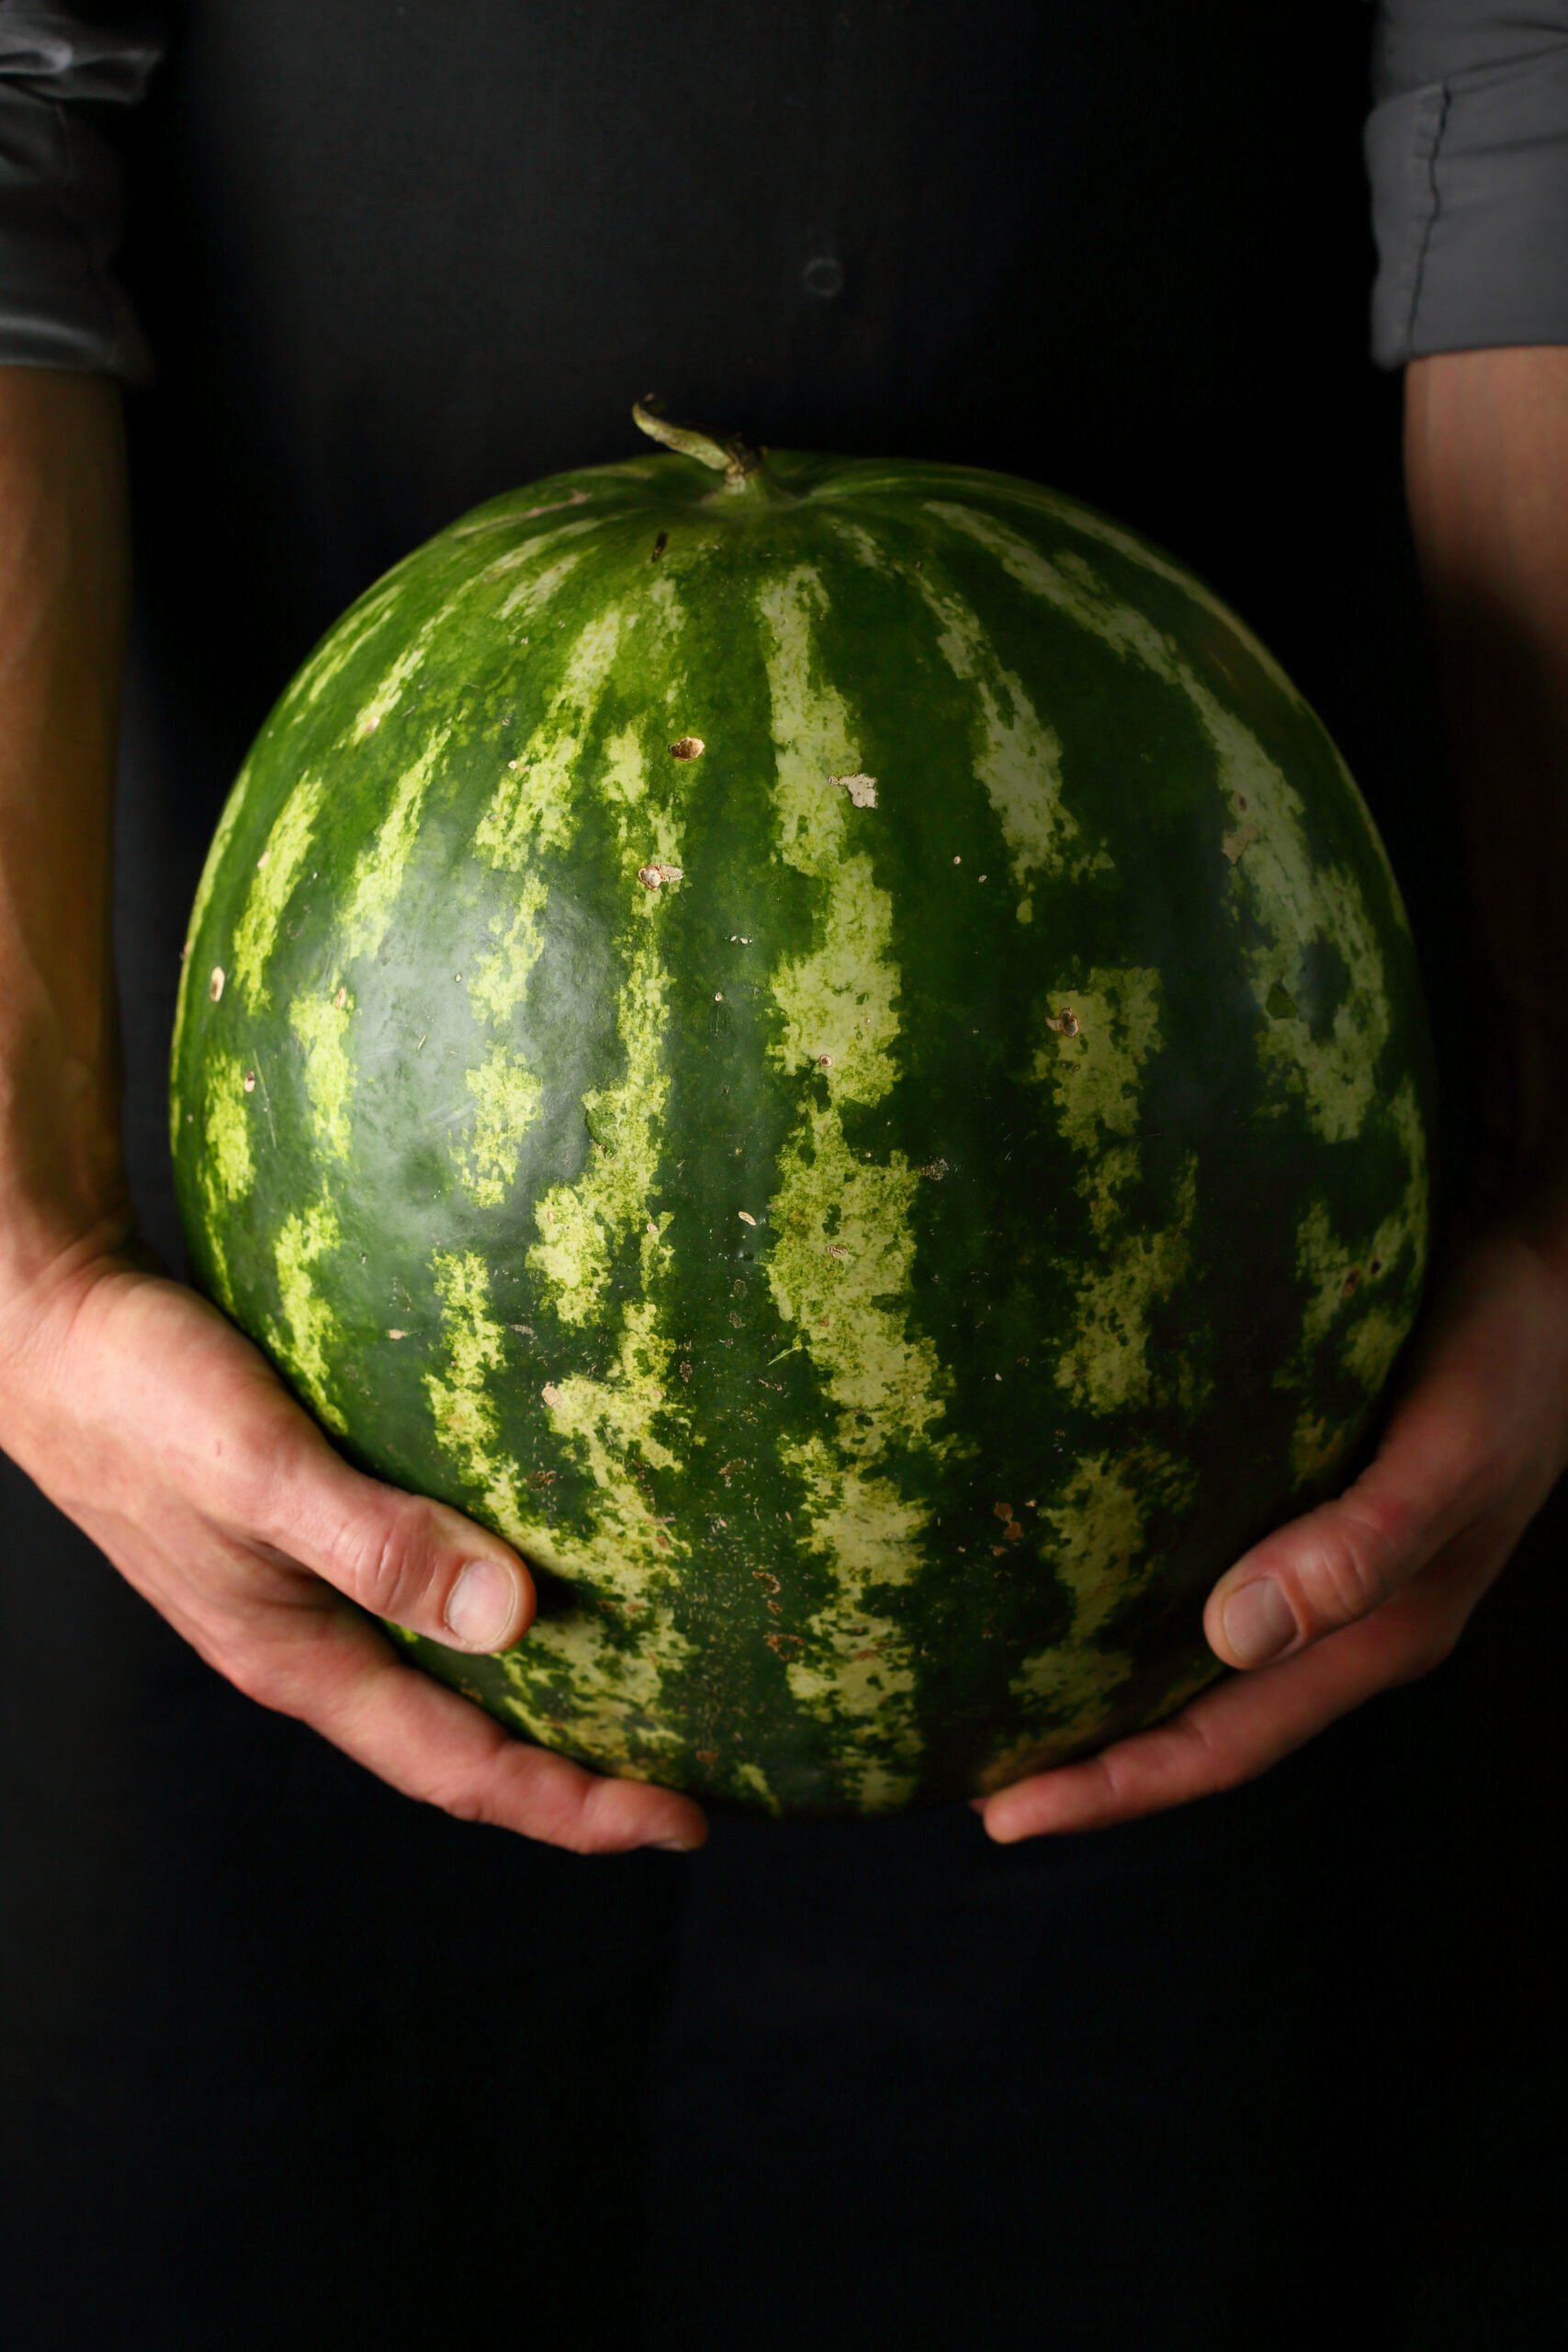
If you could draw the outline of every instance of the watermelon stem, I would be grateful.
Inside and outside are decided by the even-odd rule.
[[[698,428],[675,424],[659,413],[660,403],[654,394],[633,405],[632,417],[640,429],[661,445],[694,458],[724,475],[727,488],[761,487],[765,472],[761,456],[734,435],[722,441]]]

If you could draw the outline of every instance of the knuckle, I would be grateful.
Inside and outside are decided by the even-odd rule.
[[[472,1825],[496,1826],[499,1816],[497,1809],[481,1792],[468,1784],[434,1794],[433,1800],[440,1810],[455,1820]]]
[[[554,1841],[571,1852],[586,1856],[613,1854],[624,1850],[630,1841],[624,1825],[595,1819],[593,1807],[592,1804],[555,1833]]]
[[[1234,1789],[1253,1777],[1254,1769],[1244,1751],[1234,1743],[1216,1738],[1202,1717],[1183,1717],[1166,1730],[1179,1758],[1179,1769],[1182,1784],[1192,1794]]]
[[[1319,1526],[1314,1543],[1298,1567],[1299,1587],[1313,1616],[1322,1623],[1345,1624],[1365,1616],[1381,1605],[1394,1589],[1397,1555],[1391,1537],[1375,1521],[1342,1511]]]
[[[353,1598],[378,1617],[399,1619],[419,1612],[426,1599],[430,1578],[430,1547],[423,1515],[417,1506],[394,1500],[371,1509],[346,1528],[337,1547],[345,1584]]]
[[[248,1701],[271,1712],[295,1715],[299,1712],[293,1680],[272,1657],[248,1656],[223,1659],[220,1669],[228,1680]]]

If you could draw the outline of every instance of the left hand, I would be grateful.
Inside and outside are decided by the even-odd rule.
[[[1006,1844],[1038,1834],[1111,1826],[1226,1789],[1260,1773],[1380,1690],[1424,1675],[1449,1657],[1473,1610],[1568,1464],[1568,1254],[1556,1235],[1501,1225],[1473,1240],[1457,1260],[1420,1333],[1416,1356],[1375,1459],[1343,1495],[1267,1536],[1224,1575],[1207,1601],[1203,1630],[1217,1657],[1238,1670],[1160,1726],[1119,1742],[1090,1759],[1035,1775],[975,1803],[992,1838]]]

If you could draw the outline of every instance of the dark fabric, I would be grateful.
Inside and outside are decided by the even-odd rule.
[[[65,7],[28,0],[0,0],[0,362],[104,370],[140,383],[150,375],[150,357],[138,324],[110,266],[123,227],[118,159],[99,124],[106,116],[141,97],[160,51],[164,11],[112,0]]]
[[[1382,0],[1374,51],[1375,106],[1365,130],[1380,264],[1371,309],[1373,354],[1385,368],[1444,350],[1568,342],[1568,0]]]
[[[1250,1792],[1109,1838],[1001,1854],[964,1809],[870,1828],[718,1825],[708,1854],[586,1865],[416,1810],[219,1682],[12,1473],[2,1487],[5,2168],[0,2320],[21,2352],[368,2346],[542,2335],[682,2347],[863,2343],[1284,2346],[1361,2314],[1390,2346],[1531,2345],[1540,2252],[1562,2212],[1542,2121],[1553,2083],[1547,1715],[1559,1521],[1450,1674],[1375,1708]],[[207,0],[193,7],[127,146],[135,205],[127,277],[160,357],[159,389],[131,405],[140,596],[122,801],[119,917],[134,1166],[150,1232],[175,1250],[160,1101],[184,916],[209,827],[252,731],[311,639],[379,568],[465,505],[545,469],[626,452],[636,393],[769,441],[946,456],[1046,478],[1160,537],[1239,604],[1322,710],[1374,802],[1416,915],[1457,1103],[1475,1033],[1399,486],[1394,390],[1365,366],[1364,11],[1237,1],[728,3]]]
[[[1568,12],[1560,0],[1521,8],[1510,0],[1380,0],[1374,40],[1376,105],[1364,133],[1381,262],[1372,304],[1372,348],[1384,367],[1440,349],[1562,341],[1568,332]],[[148,351],[108,266],[120,232],[119,188],[113,153],[90,119],[95,108],[139,97],[165,38],[172,7],[137,0],[84,0],[71,7],[37,0],[0,0],[0,361],[102,368],[141,382],[149,373]],[[837,254],[827,251],[805,263],[807,282],[829,300],[842,273]],[[832,209],[830,187],[818,201],[823,219]]]

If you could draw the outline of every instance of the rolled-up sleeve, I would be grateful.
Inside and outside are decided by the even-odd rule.
[[[152,6],[116,6],[107,0],[71,7],[0,0],[0,362],[106,372],[137,383],[152,373],[146,343],[111,265],[124,227],[120,168],[106,125],[144,91],[164,44],[164,11]]]
[[[1568,343],[1568,0],[1380,0],[1374,38],[1373,107],[1365,130],[1378,261],[1372,304],[1372,356],[1388,369],[1438,351],[1500,345]]]

